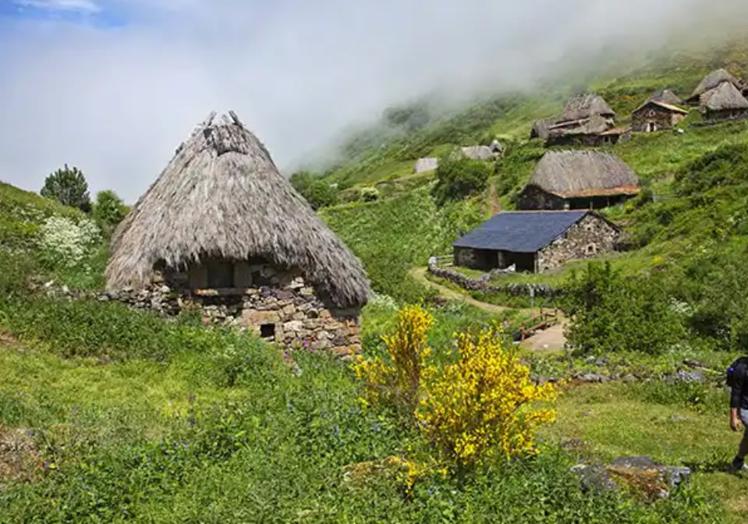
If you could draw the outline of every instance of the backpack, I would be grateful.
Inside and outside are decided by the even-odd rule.
[[[730,387],[735,387],[738,381],[737,378],[745,379],[748,368],[748,357],[740,357],[729,366],[726,371],[726,384]]]

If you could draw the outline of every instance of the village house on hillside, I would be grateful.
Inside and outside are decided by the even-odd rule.
[[[455,265],[483,270],[504,269],[514,266],[516,271],[529,272],[543,272],[555,269],[572,260],[589,258],[613,250],[620,236],[620,229],[594,212],[586,210],[570,211],[501,212],[453,244]]]
[[[725,82],[732,84],[736,89],[742,92],[746,89],[745,83],[724,69],[718,69],[708,74],[698,85],[694,90],[688,100],[689,105],[700,105],[702,95],[718,87]]]
[[[218,119],[213,115],[195,131],[117,229],[112,241],[112,254],[106,271],[107,287],[111,290],[161,288],[179,294],[182,300],[202,307],[204,312],[219,306],[230,306],[238,311],[236,320],[263,337],[286,345],[331,350],[342,357],[360,350],[358,315],[369,294],[369,285],[361,264],[278,171],[266,149],[233,113]]]
[[[489,146],[481,145],[461,147],[460,152],[463,157],[474,160],[489,161],[499,158],[503,153],[503,146],[498,140],[494,140]]]
[[[632,113],[632,132],[653,132],[664,130],[672,129],[688,115],[688,111],[678,106],[681,101],[671,90],[666,90],[655,93]]]
[[[639,193],[639,178],[628,165],[612,154],[596,151],[551,151],[546,153],[539,162],[531,179],[519,197],[519,208],[525,210],[598,209],[619,203],[626,199]]]
[[[706,120],[711,122],[718,121],[743,119],[748,117],[748,102],[739,89],[729,82],[722,82],[719,86],[702,94],[700,101],[701,109]]]
[[[536,121],[531,132],[531,138],[541,138],[548,146],[577,144],[593,146],[616,143],[626,134],[627,130],[615,127],[615,113],[603,98],[595,94],[583,94],[571,98],[567,103],[563,112],[559,117],[549,120]]]

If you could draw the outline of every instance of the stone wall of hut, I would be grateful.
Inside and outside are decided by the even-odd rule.
[[[635,132],[651,132],[671,129],[685,118],[685,115],[671,111],[656,105],[648,105],[632,113],[632,130]]]
[[[705,114],[705,119],[709,122],[714,122],[736,120],[740,120],[748,118],[748,110],[742,109],[730,109],[732,110],[712,111],[707,110]]]
[[[543,272],[559,268],[568,261],[595,257],[603,253],[613,251],[621,232],[608,222],[597,216],[590,214],[569,229],[566,233],[538,252],[536,260],[537,272]]]
[[[178,271],[162,271],[156,286],[168,291],[179,303],[179,307],[169,309],[176,312],[186,305],[199,308],[206,323],[236,326],[250,330],[262,338],[276,342],[284,347],[314,350],[326,350],[342,357],[350,357],[360,352],[359,308],[340,309],[319,297],[312,286],[308,285],[299,271],[282,270],[264,262],[248,261],[232,263],[234,287],[218,288],[209,286],[210,263]]]

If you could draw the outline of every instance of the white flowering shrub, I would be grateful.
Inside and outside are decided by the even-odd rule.
[[[386,310],[397,310],[398,308],[396,301],[390,296],[385,294],[375,294],[369,299],[369,304],[377,308],[380,308]]]
[[[40,245],[45,259],[50,263],[72,266],[80,262],[101,239],[100,230],[92,220],[84,219],[77,223],[69,218],[52,216],[43,223],[40,229]]]

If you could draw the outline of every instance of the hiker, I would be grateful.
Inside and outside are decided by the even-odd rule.
[[[731,387],[730,398],[730,426],[733,431],[739,431],[743,427],[744,433],[736,455],[732,462],[732,466],[735,470],[739,470],[743,469],[746,455],[748,455],[748,376],[748,357],[742,357],[731,364],[727,371],[727,384]]]

